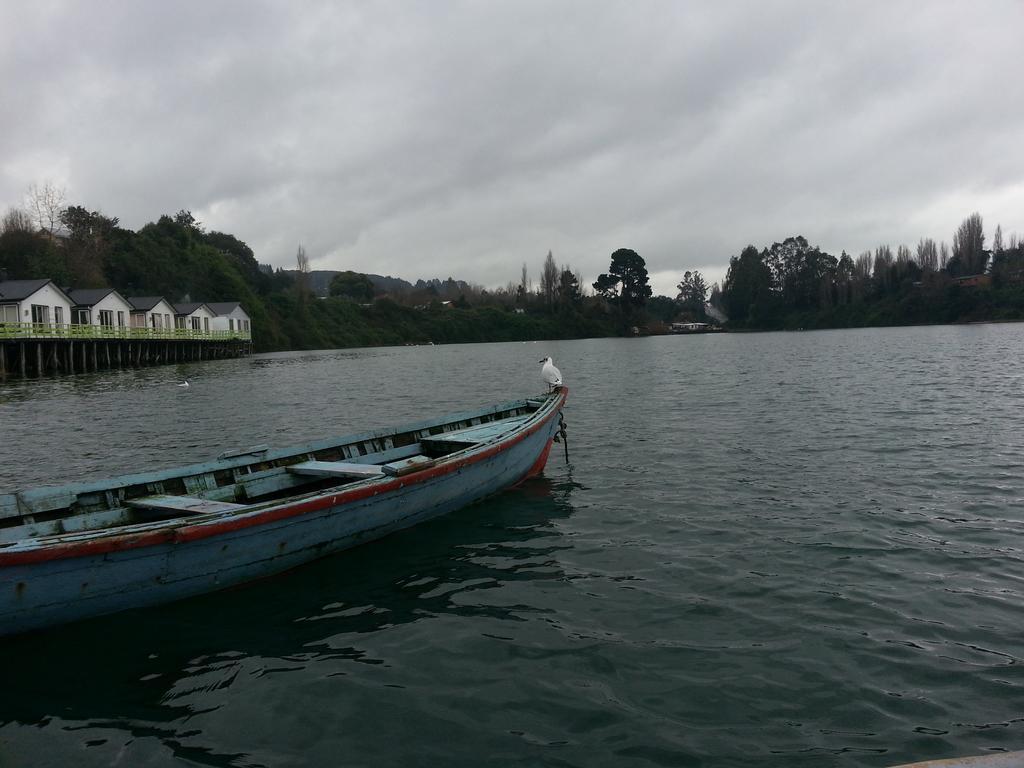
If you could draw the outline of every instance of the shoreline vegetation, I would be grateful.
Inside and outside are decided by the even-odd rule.
[[[750,245],[732,259],[722,290],[722,307],[729,317],[730,330],[784,330],[948,324],[1024,320],[1024,243],[1015,233],[1004,242],[1001,226],[997,225],[990,249],[986,248],[982,217],[977,212],[966,218],[953,234],[952,246],[922,238],[913,251],[907,246],[880,245],[853,258],[844,251],[838,259],[809,244],[804,237],[794,236],[761,251]]]
[[[313,272],[300,244],[294,271],[260,265],[248,245],[231,234],[207,230],[185,209],[132,231],[119,226],[118,219],[80,206],[63,206],[63,191],[48,186],[30,190],[28,210],[10,209],[0,222],[0,279],[52,278],[58,285],[92,288],[111,287],[126,295],[161,295],[178,302],[202,295],[209,301],[240,301],[252,319],[254,352],[374,346],[514,341],[659,334],[672,332],[672,323],[704,323],[737,331],[790,330],[1024,320],[1024,243],[1013,234],[1006,245],[997,226],[991,249],[985,249],[981,215],[971,214],[955,232],[952,247],[922,239],[915,249],[884,245],[858,256],[831,256],[797,235],[761,250],[749,245],[731,259],[723,286],[708,286],[699,271],[684,272],[675,297],[653,296],[644,259],[628,248],[612,252],[609,268],[589,286],[572,266],[556,264],[550,251],[542,263],[536,288],[524,263],[517,281],[493,290],[450,278],[416,282],[356,272]]]

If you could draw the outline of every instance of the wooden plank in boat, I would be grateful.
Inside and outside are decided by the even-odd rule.
[[[477,443],[484,442],[507,432],[518,426],[530,417],[526,415],[487,423],[449,432],[432,435],[428,439],[432,442]]]
[[[29,514],[35,514],[67,508],[77,500],[77,494],[65,487],[50,487],[23,491],[20,493],[22,504]]]
[[[437,462],[426,456],[414,456],[403,460],[392,462],[382,465],[383,472],[389,476],[400,476],[431,467]]]
[[[382,475],[384,471],[379,465],[347,462],[307,461],[288,466],[287,471],[296,474],[328,477],[332,476],[345,477],[370,477]]]
[[[247,505],[238,504],[184,496],[160,495],[155,495],[126,500],[125,504],[133,508],[192,513],[203,513],[207,514],[225,511],[244,509]]]
[[[94,513],[75,515],[59,519],[33,523],[26,523],[18,526],[6,528],[0,528],[0,544],[9,543],[24,539],[97,529],[110,526],[127,524],[129,520],[129,511],[120,507],[115,509]]]
[[[281,467],[268,472],[253,473],[257,475],[250,479],[239,480],[237,486],[241,488],[245,498],[252,499],[265,495],[303,486],[309,478],[287,472],[285,468]]]
[[[0,494],[0,519],[18,517],[22,514],[17,502],[17,498],[15,494]]]

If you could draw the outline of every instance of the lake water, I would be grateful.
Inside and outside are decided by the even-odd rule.
[[[0,642],[0,765],[256,766],[874,766],[1024,747],[1024,325],[967,326],[328,351],[0,384],[0,490],[203,460],[228,448],[263,443],[279,446],[538,393],[541,357],[551,353],[571,389],[567,419],[571,464],[554,451],[544,477],[479,505],[253,586]]]

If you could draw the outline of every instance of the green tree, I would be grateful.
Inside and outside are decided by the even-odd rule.
[[[795,236],[773,244],[764,257],[771,270],[773,291],[781,299],[783,306],[800,310],[814,309],[820,306],[823,294],[829,294],[837,263],[834,257],[821,251],[817,246],[810,246],[803,236]]]
[[[329,288],[330,295],[350,299],[354,301],[363,303],[372,301],[375,294],[373,283],[367,275],[350,271],[344,271],[335,276],[331,281]]]
[[[39,231],[27,212],[17,209],[10,209],[0,222],[0,270],[10,280],[49,277],[61,284],[68,284],[66,266],[53,241],[53,236],[47,231]]]
[[[661,295],[657,295],[652,297],[646,302],[645,310],[649,316],[656,320],[667,324],[672,322],[678,314],[680,309],[679,303],[674,299],[670,297]]]
[[[853,294],[853,285],[855,269],[855,264],[853,260],[844,250],[841,254],[836,266],[835,277],[835,302],[841,305],[845,305],[851,301]]]
[[[562,306],[574,307],[579,305],[582,300],[582,294],[578,277],[568,268],[564,268],[559,276],[557,293],[559,302]]]
[[[979,274],[984,271],[988,257],[987,253],[984,249],[983,221],[981,215],[976,212],[966,218],[954,233],[953,240],[952,257],[948,266],[949,272],[954,276],[958,276]]]
[[[559,273],[550,249],[542,266],[540,282],[540,293],[546,309],[549,312],[553,311],[558,291],[558,283]]]
[[[652,294],[645,262],[634,250],[622,248],[615,251],[612,255],[608,273],[601,274],[593,285],[597,293],[618,306],[623,315],[630,315],[645,304]]]
[[[732,257],[722,290],[722,299],[724,308],[730,319],[730,324],[739,327],[749,327],[764,319],[770,311],[773,301],[771,272],[762,255],[753,245],[748,245],[738,257]]]
[[[992,274],[994,283],[997,287],[1014,286],[1021,286],[1024,282],[1024,242],[1018,243],[1012,238],[1009,247],[1002,247],[998,250],[993,249],[992,264]]]
[[[97,211],[89,211],[81,206],[69,206],[61,212],[60,222],[69,234],[65,246],[65,253],[70,281],[76,287],[106,287],[107,282],[105,267],[113,245],[119,219],[107,217]]]
[[[686,271],[681,282],[677,285],[678,293],[676,299],[683,310],[687,311],[696,318],[702,318],[706,317],[704,305],[707,299],[708,287],[703,277],[699,271]]]
[[[196,220],[191,211],[182,208],[173,218],[175,223],[192,233],[201,235],[203,231],[202,224]]]

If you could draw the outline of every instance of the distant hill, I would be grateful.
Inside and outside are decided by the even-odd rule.
[[[420,279],[414,284],[401,278],[365,273],[378,291],[390,294],[410,293],[425,290],[434,289],[441,298],[456,298],[469,287],[465,281],[449,279],[443,280],[435,278],[427,280]],[[309,274],[310,288],[317,296],[324,297],[328,296],[330,283],[336,275],[340,274],[340,270],[312,270]],[[283,270],[293,278],[298,276],[298,270]]]

